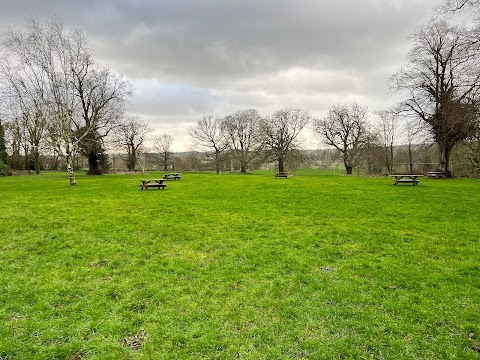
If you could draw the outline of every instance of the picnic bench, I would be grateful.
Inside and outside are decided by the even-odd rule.
[[[181,179],[181,176],[177,173],[168,173],[170,174],[165,174],[163,175],[163,179],[167,180],[171,180],[172,179],[177,180]]]
[[[415,186],[419,183],[419,179],[418,178],[423,176],[424,175],[404,174],[398,174],[394,175],[390,175],[393,177],[394,185],[396,186],[401,183],[411,183]]]
[[[428,172],[427,174],[428,178],[439,179],[444,179],[445,177],[445,173],[440,171],[434,171],[432,172]]]
[[[288,178],[288,172],[277,172],[275,175],[276,178]]]
[[[142,179],[141,182],[140,187],[141,185],[141,190],[146,190],[149,188],[165,189],[166,185],[165,183],[164,185],[165,179]]]

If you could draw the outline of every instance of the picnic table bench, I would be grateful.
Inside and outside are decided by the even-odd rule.
[[[445,177],[445,173],[440,171],[434,171],[432,172],[428,172],[427,174],[428,178],[440,179],[444,179]]]
[[[275,175],[275,177],[281,178],[280,177],[284,178],[288,178],[288,172],[277,172]]]
[[[165,189],[166,185],[165,183],[164,185],[165,179],[142,179],[141,182],[140,187],[141,185],[141,190],[146,190],[151,187],[159,189]]]
[[[181,179],[181,176],[177,173],[168,173],[170,174],[165,174],[163,175],[163,179],[167,180],[171,180],[172,179],[177,180]]]
[[[406,174],[398,174],[394,175],[390,175],[393,177],[394,185],[396,186],[401,183],[411,183],[415,186],[419,183],[419,179],[418,178],[423,176],[424,175]]]

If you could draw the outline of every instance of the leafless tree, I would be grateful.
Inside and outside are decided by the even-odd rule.
[[[262,143],[273,159],[278,162],[278,172],[285,172],[285,166],[286,158],[289,152],[298,148],[299,142],[299,137],[300,133],[310,121],[310,116],[308,112],[300,109],[292,108],[288,108],[276,111],[273,115],[262,119],[260,125],[260,135]]]
[[[245,173],[252,162],[258,155],[258,151],[261,143],[259,137],[259,130],[261,119],[261,117],[257,111],[253,109],[248,109],[239,111],[224,118],[222,122],[222,128],[230,147],[233,152],[235,159],[239,161],[240,165],[240,172]]]
[[[222,130],[222,120],[214,117],[213,115],[208,115],[197,121],[195,125],[189,129],[189,134],[195,149],[205,154],[214,160],[216,172],[218,175],[220,172],[220,165],[228,148],[228,143],[224,133]]]
[[[168,171],[168,165],[171,161],[172,153],[171,148],[174,140],[172,136],[165,134],[154,136],[153,141],[153,147],[156,152],[160,154],[162,161],[164,171]]]
[[[142,148],[147,140],[147,137],[151,130],[146,123],[141,122],[136,116],[128,116],[114,129],[114,142],[116,146],[124,150],[127,155],[126,161],[128,171],[134,171],[137,164],[138,158]]]
[[[342,155],[343,161],[347,175],[351,174],[359,159],[360,151],[367,135],[366,124],[368,109],[355,102],[350,104],[338,104],[331,107],[325,117],[321,119],[316,119],[313,124],[313,128],[314,132],[322,137],[325,144],[333,147],[339,151]]]
[[[117,124],[117,120],[123,116],[126,101],[130,94],[130,84],[113,70],[107,67],[97,67],[88,57],[83,66],[78,68],[72,69],[74,82],[73,85],[79,104],[79,110],[81,113],[81,120],[75,123],[77,133],[81,135],[85,131],[89,132],[79,144],[80,152],[87,157],[89,165],[89,169],[88,173],[92,175],[101,173],[98,165],[100,156],[104,153],[104,146],[102,141]]]
[[[46,136],[47,121],[46,116],[47,111],[42,97],[38,92],[39,85],[32,84],[28,77],[29,73],[24,71],[25,65],[12,62],[8,56],[4,55],[0,64],[0,82],[2,85],[0,96],[3,102],[8,103],[8,106],[2,111],[5,118],[9,119],[14,137],[20,142],[24,152],[25,162],[25,168],[30,172],[29,156],[33,158],[34,167],[37,174],[40,172],[40,148]]]
[[[464,27],[449,26],[445,21],[439,21],[420,28],[411,36],[413,46],[409,54],[407,65],[392,77],[393,85],[396,90],[404,95],[406,99],[402,105],[405,112],[413,114],[421,121],[427,124],[440,151],[439,167],[446,175],[450,177],[450,156],[452,148],[460,141],[468,137],[473,130],[476,116],[476,104],[480,88],[480,51],[476,36],[472,31]]]
[[[377,129],[378,135],[384,154],[384,160],[385,164],[388,174],[392,174],[394,161],[394,150],[396,143],[398,135],[398,122],[399,124],[397,112],[392,109],[388,109],[377,112],[378,118]]]
[[[111,122],[123,112],[123,105],[125,98],[129,93],[128,84],[123,79],[107,69],[95,66],[84,34],[79,29],[66,30],[59,19],[44,23],[32,19],[28,21],[25,31],[11,29],[6,33],[3,43],[3,65],[1,69],[2,81],[11,89],[10,93],[16,96],[23,114],[46,121],[46,128],[51,144],[65,159],[71,185],[76,184],[73,169],[73,157],[82,146],[85,150],[87,142],[96,141],[103,136],[101,130],[110,127]]]

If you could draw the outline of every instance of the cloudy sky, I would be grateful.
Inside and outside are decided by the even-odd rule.
[[[60,17],[66,26],[80,28],[86,33],[96,61],[109,65],[124,75],[133,85],[130,113],[138,114],[158,134],[171,134],[175,139],[173,147],[176,151],[188,150],[189,144],[187,129],[204,115],[212,114],[222,117],[242,109],[255,108],[264,116],[284,107],[297,107],[310,111],[313,116],[322,116],[331,105],[341,102],[356,101],[369,107],[372,112],[393,105],[397,99],[394,94],[389,93],[388,82],[390,76],[404,63],[409,44],[407,37],[416,27],[428,21],[432,14],[432,9],[442,0],[82,0],[0,0],[0,30],[3,34],[9,26],[21,28],[28,17],[49,20],[56,16]],[[305,147],[315,148],[315,142],[307,130]]]

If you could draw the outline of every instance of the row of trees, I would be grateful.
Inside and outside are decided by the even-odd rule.
[[[394,147],[400,145],[400,140],[408,142],[413,164],[413,149],[416,142],[422,142],[420,129],[415,128],[412,122],[405,122],[401,127],[398,120],[399,116],[392,109],[375,114],[376,122],[366,107],[354,102],[333,105],[322,118],[312,118],[306,110],[288,108],[280,110],[269,116],[263,117],[254,109],[239,111],[224,118],[216,118],[212,115],[204,116],[190,130],[190,136],[195,149],[209,156],[215,163],[217,174],[226,158],[234,159],[240,166],[240,171],[244,172],[265,162],[276,162],[279,171],[284,171],[286,162],[291,166],[305,159],[304,153],[300,150],[302,144],[301,131],[309,126],[320,142],[329,147],[335,149],[343,162],[347,174],[352,174],[353,169],[368,158],[377,157],[383,158],[381,169],[385,167],[389,173],[393,168]]]
[[[257,111],[253,109],[239,111],[222,119],[217,118],[211,115],[203,117],[189,131],[194,148],[209,155],[215,161],[217,174],[220,170],[220,165],[227,153],[240,163],[240,171],[245,172],[255,163],[266,161],[268,157],[277,162],[279,171],[284,171],[285,163],[288,156],[292,156],[299,147],[300,143],[299,135],[310,119],[308,112],[298,109],[288,108],[277,111],[272,115],[267,117],[261,117]]]

